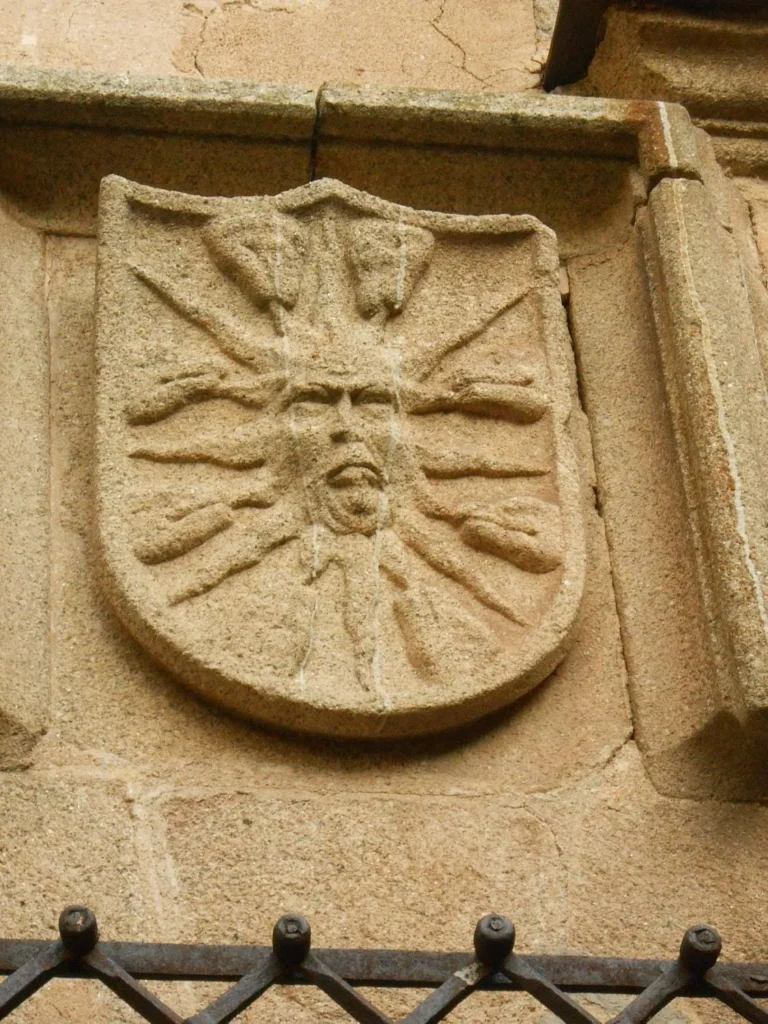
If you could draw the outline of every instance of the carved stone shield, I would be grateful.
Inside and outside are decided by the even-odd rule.
[[[349,736],[398,736],[447,728],[489,712],[519,697],[549,674],[564,654],[582,595],[585,555],[578,477],[568,422],[572,406],[569,340],[559,293],[555,235],[531,216],[466,216],[413,211],[324,179],[275,197],[205,198],[167,192],[108,177],[101,193],[98,334],[98,517],[105,581],[117,612],[137,639],[185,683],[211,700],[246,716],[292,729]]]

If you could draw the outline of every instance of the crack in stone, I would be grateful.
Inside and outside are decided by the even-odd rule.
[[[70,13],[67,24],[67,29],[65,35],[65,42],[69,42],[73,22],[75,17],[81,8],[85,6],[88,0],[79,0],[79,2],[74,5]]]
[[[445,13],[445,7],[448,0],[441,0],[438,13],[434,18],[429,21],[429,25],[443,38],[458,50],[461,55],[461,64],[459,69],[481,84],[485,84],[486,79],[481,78],[467,67],[468,56],[465,50],[458,41],[454,39],[441,28],[439,24]]]
[[[758,212],[755,206],[760,202],[752,199],[745,199],[753,239],[758,258],[758,265],[760,269],[760,278],[764,287],[768,290],[768,253],[765,260],[763,257],[760,245],[760,232],[758,224]]]
[[[193,51],[192,55],[194,67],[202,79],[206,76],[200,64],[199,57],[201,49],[204,45],[209,21],[212,11],[203,15],[203,20],[201,25],[197,43]]]
[[[428,22],[429,26],[435,30],[438,34],[458,50],[461,56],[461,63],[457,68],[485,87],[494,80],[499,78],[511,71],[527,73],[538,80],[540,73],[520,64],[514,64],[510,66],[494,70],[487,75],[483,76],[477,74],[468,67],[469,56],[464,48],[458,40],[454,38],[440,26],[448,0],[441,0],[439,10],[436,16]],[[403,58],[402,70],[404,70],[405,57]]]
[[[191,49],[190,56],[193,67],[200,78],[206,77],[200,62],[200,56],[202,49],[205,44],[209,20],[212,15],[221,9],[218,3],[206,10],[202,9],[194,0],[184,4],[184,9],[189,12],[198,15],[201,19],[200,27],[198,33],[197,40]]]
[[[536,811],[532,805],[532,800],[523,802],[522,809],[529,815],[550,835],[557,857],[557,861],[563,872],[562,887],[562,898],[561,902],[562,910],[561,926],[563,930],[563,940],[566,940],[570,921],[570,885],[571,875],[570,866],[565,854],[565,850],[558,837],[557,831],[550,821]]]

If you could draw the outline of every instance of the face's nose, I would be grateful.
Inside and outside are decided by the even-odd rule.
[[[343,392],[333,407],[332,414],[332,421],[330,437],[333,442],[343,443],[362,439],[360,434],[350,396],[348,392]]]

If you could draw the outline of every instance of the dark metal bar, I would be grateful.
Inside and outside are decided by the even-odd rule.
[[[691,981],[691,973],[679,963],[673,963],[649,986],[608,1024],[643,1024],[662,1009],[669,1002],[688,987]]]
[[[714,968],[708,972],[705,979],[708,987],[712,989],[719,999],[738,1013],[752,1024],[768,1024],[768,1012],[747,995],[727,978],[723,976],[722,968]]]
[[[436,1024],[476,989],[482,980],[492,971],[488,968],[471,960],[465,968],[454,973],[437,989],[404,1018],[398,1024]]]
[[[61,963],[70,956],[60,942],[48,943],[33,957],[23,964],[0,985],[0,1019],[3,1019],[41,987],[52,977]]]
[[[599,1024],[596,1018],[555,985],[549,979],[533,969],[523,958],[513,954],[507,958],[501,966],[502,972],[559,1017],[566,1024]]]
[[[97,948],[80,961],[89,967],[99,979],[120,997],[128,1005],[152,1024],[184,1024],[184,1019],[143,986],[120,966]]]
[[[391,1024],[391,1020],[357,992],[341,977],[332,970],[313,953],[309,953],[301,963],[301,970],[312,983],[321,989],[360,1024]]]
[[[272,954],[272,947],[112,942],[99,942],[98,949],[136,978],[144,980],[238,981],[248,972],[263,966]],[[469,952],[431,952],[394,950],[317,948],[313,951],[330,969],[353,985],[403,987],[437,987],[468,964]],[[675,961],[651,959],[624,959],[568,955],[519,955],[518,959],[565,991],[628,994],[638,994],[650,985]],[[753,997],[768,997],[768,963],[718,963],[717,977]],[[0,974],[10,975],[36,956],[61,946],[57,941],[0,940]],[[496,990],[520,990],[520,985],[496,972],[483,980],[480,988]],[[94,977],[85,964],[79,970],[62,961],[56,969],[57,976]],[[714,993],[699,988],[684,995],[695,997],[713,997]],[[306,980],[297,975],[283,979],[288,984],[307,984]]]
[[[262,995],[277,980],[283,968],[274,957],[270,957],[266,962],[248,973],[236,984],[203,1010],[188,1020],[187,1024],[226,1024]]]
[[[768,964],[718,964],[723,944],[716,928],[699,924],[685,931],[676,960],[637,960],[576,956],[522,956],[514,953],[515,927],[510,920],[498,914],[488,914],[477,923],[473,937],[474,953],[425,953],[396,950],[311,950],[311,924],[300,915],[285,915],[274,926],[271,947],[100,943],[98,923],[91,909],[77,904],[64,909],[59,919],[60,942],[0,941],[0,972],[11,975],[0,986],[0,1019],[9,1014],[52,977],[99,979],[151,1024],[228,1024],[274,984],[309,984],[318,987],[360,1024],[393,1024],[388,1018],[353,986],[428,987],[435,990],[399,1024],[438,1024],[461,1002],[478,989],[527,992],[566,1024],[599,1024],[595,1017],[569,995],[570,991],[633,993],[636,998],[609,1024],[645,1024],[672,999],[680,995],[717,998],[752,1024],[768,1024],[768,1012],[752,996],[768,997]],[[141,984],[139,977],[181,980],[233,980],[235,985],[204,1009],[186,1021]]]

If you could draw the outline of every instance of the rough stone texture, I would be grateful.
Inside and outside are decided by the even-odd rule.
[[[754,235],[754,240],[762,267],[762,276],[764,285],[768,288],[768,182],[758,179],[747,178],[737,180],[737,184],[748,205],[748,211]]]
[[[317,169],[324,176],[333,176],[386,199],[423,209],[437,208],[474,214],[531,212],[556,231],[561,256],[566,257],[578,252],[599,251],[626,236],[633,213],[636,179],[625,163],[618,161],[601,162],[599,175],[592,160],[555,155],[543,159],[539,154],[426,149],[417,163],[408,159],[408,149],[400,146],[329,141],[319,153]]]
[[[0,720],[0,768],[13,768],[25,763],[29,749],[46,726],[48,698],[48,498],[48,366],[43,309],[40,300],[44,279],[44,241],[38,233],[20,225],[4,209],[0,214],[0,244],[5,256],[0,266],[5,312],[0,329],[0,345],[4,354],[0,393],[0,463],[6,468],[0,477],[0,570],[3,582],[0,591],[0,666],[5,694]]]
[[[55,908],[89,899],[102,920],[104,938],[137,938],[148,929],[156,927],[151,896],[144,883],[140,849],[128,791],[124,783],[95,778],[78,778],[76,773],[66,778],[31,774],[21,777],[9,773],[0,779],[0,803],[4,825],[0,862],[4,883],[4,935],[28,934],[31,921],[35,922],[35,933],[42,938],[56,938],[58,913]]]
[[[104,3],[90,0],[61,3],[44,0],[30,0],[25,3],[4,2],[0,8],[0,58],[3,62],[42,67],[64,67],[121,72],[151,73],[170,75],[179,73],[173,61],[173,53],[184,27],[183,3],[158,4],[150,0],[141,0],[129,6],[114,2]]]
[[[570,870],[568,948],[598,950],[606,955],[636,950],[639,956],[658,954],[674,956],[687,921],[714,919],[727,939],[728,956],[736,960],[768,957],[768,940],[761,920],[767,896],[760,875],[765,856],[766,807],[723,802],[672,800],[660,796],[646,779],[636,749],[631,744],[615,759],[599,781],[593,776],[568,794],[542,796],[534,801],[536,813],[552,824]]]
[[[609,8],[606,19],[605,34],[590,66],[587,78],[597,95],[654,100],[682,103],[693,116],[742,121],[761,120],[766,109],[768,28],[759,22],[707,18],[700,15],[629,9],[618,6]]]
[[[419,145],[470,146],[488,149],[565,152],[575,154],[634,157],[637,149],[636,136],[657,104],[628,104],[611,100],[599,100],[568,96],[524,95],[504,93],[486,94],[406,88],[363,86],[329,82],[318,91],[319,149],[324,140],[410,142]]]
[[[434,920],[441,921],[440,945],[446,948],[460,947],[485,909],[514,891],[522,909],[518,917],[529,950],[561,947],[565,940],[564,878],[554,834],[530,812],[501,797],[480,807],[450,798],[394,795],[387,797],[305,795],[232,793],[213,796],[182,791],[154,806],[164,825],[168,855],[175,868],[176,897],[169,909],[169,932],[188,940],[198,934],[210,935],[211,941],[250,942],[267,933],[271,922],[300,905],[311,919],[324,922],[315,937],[318,945],[396,946],[405,935],[413,949],[434,946]],[[255,891],[256,887],[265,895],[253,908],[232,898],[233,892]],[[205,845],[209,862],[202,863],[196,852]],[[367,889],[366,900],[356,901],[351,894]],[[422,868],[428,858],[434,867],[427,875]],[[374,889],[365,884],[371,876],[378,880]],[[454,901],[457,890],[462,894],[460,910]],[[215,879],[210,874],[208,863],[216,864]],[[239,851],[248,848],[251,856],[243,858]]]
[[[601,509],[605,521],[622,622],[622,634],[632,697],[637,742],[649,759],[654,782],[662,788],[675,787],[688,778],[692,767],[680,747],[703,729],[713,714],[714,699],[709,686],[710,664],[704,653],[706,641],[699,594],[690,570],[692,552],[673,435],[666,408],[660,362],[650,328],[652,320],[643,273],[643,256],[636,237],[622,247],[595,256],[577,257],[567,264],[571,290],[571,320],[584,401],[591,422]],[[718,786],[710,759],[704,756],[698,774],[706,790]],[[621,290],[622,302],[617,304],[614,289]]]
[[[544,0],[509,0],[476,2],[471,10],[458,0],[372,0],[363,4],[350,0],[175,0],[164,3],[144,0],[128,5],[112,0],[26,0],[16,4],[6,0],[0,8],[0,61],[31,67],[63,67],[124,73],[228,78],[318,86],[329,78],[344,81],[463,89],[469,91],[515,91],[536,87],[553,22],[553,4]]]
[[[111,1024],[140,1024],[141,1018],[100,982],[90,981],[74,983],[60,979],[54,979],[37,992],[21,1007],[14,1011],[12,1019],[15,1024],[74,1024],[84,1020],[107,1021]]]
[[[142,855],[142,834],[132,811],[133,805],[126,783],[110,781],[106,776],[85,778],[73,774],[55,779],[45,774],[9,775],[0,778],[0,808],[4,832],[0,845],[0,869],[4,888],[3,935],[56,939],[58,913],[66,904],[89,902],[98,916],[104,939],[143,939],[158,928],[157,909],[151,882],[151,867]],[[139,1019],[101,984],[54,980],[13,1013],[13,1020],[23,1024],[43,1024],[89,1019],[117,1024],[135,1024]]]
[[[66,128],[40,131],[36,126],[0,125],[2,144],[14,153],[14,160],[5,164],[0,172],[3,190],[13,201],[23,219],[54,232],[94,235],[96,227],[99,181],[117,168],[128,169],[134,177],[159,187],[234,195],[244,191],[259,194],[301,184],[306,180],[310,163],[309,141],[297,144],[233,139],[222,141],[210,136],[197,137],[180,134],[161,140],[152,133],[135,137],[125,134]]]
[[[242,77],[242,69],[257,61],[262,80],[318,83],[332,77],[353,82],[495,91],[515,91],[536,85],[538,66],[532,59],[537,48],[533,6],[526,0],[505,0],[500,4],[484,0],[470,9],[455,0],[399,0],[362,6],[353,0],[291,0],[287,3],[259,2],[215,5],[199,0],[186,6],[189,18],[198,10],[198,38],[192,42],[192,64],[206,77]]]
[[[697,540],[687,508],[698,509],[702,503],[696,496],[685,499],[678,455],[690,443],[697,452],[712,451],[714,443],[695,438],[696,417],[677,418],[677,439],[668,407],[683,401],[684,387],[665,376],[650,326],[651,304],[644,279],[642,250],[633,244],[597,257],[577,258],[569,263],[572,321],[585,404],[592,424],[601,506],[604,511],[617,589],[638,741],[646,755],[654,783],[664,791],[762,794],[766,784],[761,742],[748,743],[730,715],[761,718],[759,695],[748,696],[750,672],[735,672],[741,710],[728,712],[734,678],[731,641],[718,634],[728,619],[721,614],[715,628],[706,629],[705,602],[713,602],[712,582],[697,588],[693,572]],[[760,391],[768,298],[763,287],[746,205],[718,168],[707,136],[698,132],[699,172],[711,204],[705,215],[689,221],[688,259],[698,261],[683,285],[684,296],[704,295],[702,310],[716,292],[714,285],[696,285],[697,276],[716,266],[719,279],[730,273],[729,295],[720,294],[721,309],[729,303],[729,317],[708,328],[705,313],[703,346],[713,346],[712,365],[727,373],[736,361],[718,352],[718,338],[744,330],[739,348],[749,364],[739,372],[738,382],[750,380],[744,399],[720,415],[719,430],[736,414],[743,430]],[[719,506],[723,513],[735,496],[749,503],[747,479],[759,466],[758,450],[745,434],[731,433],[732,469],[741,474],[738,487],[727,486]],[[760,603],[748,593],[741,601],[727,599],[728,615],[747,616],[735,629],[756,629],[748,645],[747,667],[761,648]],[[759,558],[760,532],[752,533],[745,504],[743,518],[731,516],[732,528],[744,532],[723,538],[721,550],[740,557]],[[672,286],[651,282],[651,293],[657,306]],[[716,481],[699,468],[698,485],[716,494]],[[727,404],[742,384],[730,379],[723,388]],[[610,289],[621,281],[624,303],[617,305]],[[702,189],[698,183],[677,181],[679,190]],[[687,386],[693,378],[693,361],[684,362]],[[674,303],[679,316],[685,301],[682,295]],[[714,586],[723,586],[728,574],[722,571]],[[724,246],[719,259],[711,258],[717,244]],[[712,529],[717,517],[710,512],[707,529]],[[708,403],[699,397],[692,400],[703,409]],[[653,502],[642,502],[642,494],[653,496]],[[712,233],[696,241],[702,229]],[[758,622],[746,625],[753,614]]]
[[[650,199],[648,224],[653,246],[651,280],[667,390],[678,440],[689,508],[694,512],[694,535],[714,658],[718,663],[723,709],[741,719],[762,718],[768,701],[765,685],[768,654],[768,612],[763,587],[768,549],[761,454],[768,440],[764,395],[765,370],[738,250],[729,232],[717,223],[705,186],[698,182],[668,181],[657,186]],[[666,267],[664,294],[658,286],[661,264]]]

